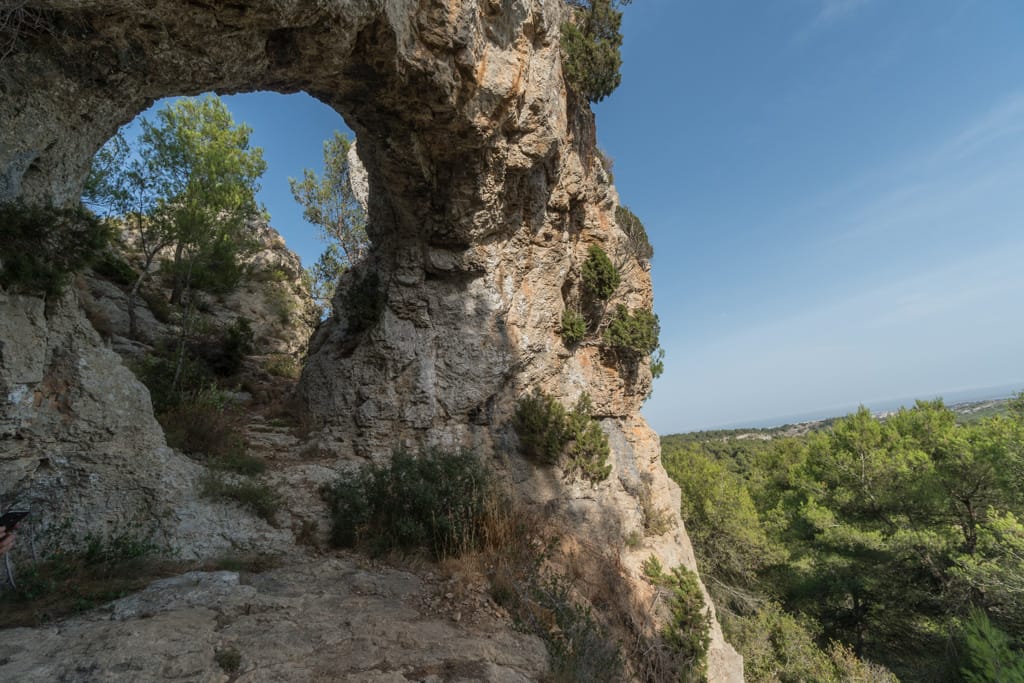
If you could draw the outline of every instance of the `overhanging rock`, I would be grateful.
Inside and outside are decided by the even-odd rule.
[[[590,245],[599,243],[618,266],[623,279],[610,304],[650,309],[652,294],[647,265],[634,254],[614,218],[618,199],[596,152],[592,114],[564,88],[558,38],[568,10],[562,0],[260,0],[244,3],[205,3],[171,0],[41,0],[25,4],[33,20],[4,27],[0,43],[11,47],[0,63],[0,199],[62,205],[76,202],[92,154],[121,126],[160,97],[207,92],[305,91],[337,110],[356,134],[368,184],[371,254],[339,288],[337,307],[341,312],[368,305],[377,312],[368,325],[345,312],[324,324],[314,337],[300,386],[307,405],[325,426],[326,438],[347,455],[378,458],[399,446],[471,447],[502,462],[522,499],[560,509],[574,520],[579,535],[621,553],[637,587],[641,582],[639,563],[653,552],[669,564],[695,565],[678,513],[678,492],[659,464],[657,438],[637,414],[652,382],[645,361],[627,372],[592,343],[568,349],[558,334],[562,314]],[[568,404],[587,391],[614,447],[612,478],[597,486],[574,484],[525,463],[516,452],[510,422],[517,398],[538,387]],[[673,528],[632,551],[622,549],[624,537],[641,525],[641,495],[672,512]],[[712,680],[737,680],[743,667],[715,624],[711,661]],[[14,363],[33,354],[4,353],[0,376],[16,375]],[[97,414],[118,412],[114,396],[93,396]],[[2,442],[3,467],[17,467],[8,442]],[[41,409],[8,400],[3,411]]]

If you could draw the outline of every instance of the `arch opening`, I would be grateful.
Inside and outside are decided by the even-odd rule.
[[[557,18],[545,4],[526,3],[514,13],[482,12],[469,3],[456,14],[442,12],[445,3],[407,1],[405,11],[356,1],[297,7],[275,2],[216,8],[157,1],[143,10],[126,2],[82,3],[50,2],[61,29],[31,36],[0,64],[0,124],[8,133],[0,150],[0,200],[63,206],[77,201],[93,154],[116,130],[162,97],[214,91],[226,95],[263,91],[285,94],[304,92],[338,112],[356,135],[368,178],[370,230],[374,246],[361,271],[375,275],[380,303],[375,324],[358,326],[346,319],[321,326],[314,337],[300,387],[304,405],[329,428],[324,437],[333,451],[364,456],[386,455],[397,445],[415,446],[428,441],[492,449],[489,430],[509,416],[523,332],[547,301],[537,301],[528,312],[511,310],[522,272],[501,273],[499,267],[541,232],[544,244],[559,244],[561,199],[548,209],[559,174],[561,142],[557,128],[565,119],[565,98],[550,79],[558,79]],[[28,379],[37,384],[49,370],[44,360]],[[39,334],[65,347],[43,320]],[[527,42],[494,41],[493,36],[524,35]]]

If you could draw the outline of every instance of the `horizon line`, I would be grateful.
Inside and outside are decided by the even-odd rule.
[[[897,409],[920,400],[943,399],[949,405],[965,402],[1006,399],[1024,390],[1024,380],[997,385],[988,385],[947,390],[942,392],[922,392],[918,395],[877,399],[873,399],[856,403],[838,404],[830,407],[785,415],[762,418],[755,418],[710,426],[663,433],[659,433],[659,437],[675,434],[686,434],[698,432],[772,428],[843,417],[857,411],[861,405],[867,407],[874,413]],[[957,394],[979,394],[983,392],[994,392],[987,395],[956,397]],[[871,408],[871,404],[891,404],[891,406]],[[947,396],[956,403],[948,403]],[[922,399],[922,395],[929,395],[932,397]]]

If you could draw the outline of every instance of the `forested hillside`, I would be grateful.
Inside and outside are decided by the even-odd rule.
[[[865,409],[800,436],[781,436],[785,431],[706,432],[662,437],[662,457],[667,470],[682,488],[682,513],[697,552],[701,572],[718,608],[726,634],[746,658],[745,669],[749,681],[892,680],[893,675],[904,681],[1024,681],[1024,404],[1024,394],[1009,402],[1007,413],[964,422],[939,399],[877,419]]]

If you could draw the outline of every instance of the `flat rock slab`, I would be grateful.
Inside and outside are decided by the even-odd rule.
[[[142,591],[80,617],[39,628],[9,629],[0,637],[0,680],[29,682],[198,681],[278,682],[282,681],[423,682],[468,682],[521,683],[540,679],[548,670],[547,654],[541,640],[513,631],[508,623],[486,612],[458,623],[420,610],[437,586],[413,574],[388,568],[362,569],[354,558],[329,558],[254,575],[231,572],[194,572],[155,582]],[[229,660],[237,652],[237,668]]]

